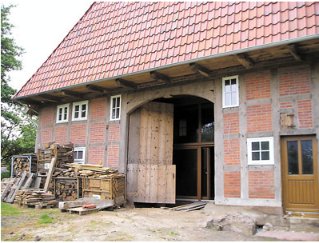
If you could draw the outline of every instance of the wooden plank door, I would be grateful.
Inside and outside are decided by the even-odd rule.
[[[318,169],[317,146],[317,142],[315,136],[304,136],[300,137],[287,137],[282,139],[282,153],[283,197],[284,207],[286,211],[311,212],[319,212],[319,204]]]
[[[139,109],[130,115],[128,159],[127,174],[127,195],[128,199],[134,202],[159,203],[175,203],[176,191],[175,193],[176,170],[176,166],[172,164],[173,150],[173,110],[174,106],[172,104],[153,102],[144,105]]]

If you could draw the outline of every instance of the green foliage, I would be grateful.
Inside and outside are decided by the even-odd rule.
[[[6,178],[10,178],[11,174],[10,171],[6,171],[8,172],[1,172],[1,179]]]
[[[1,215],[4,216],[16,216],[21,214],[21,211],[19,209],[12,205],[7,203],[2,203],[1,201]]]
[[[16,91],[10,85],[10,79],[9,72],[15,70],[19,70],[22,66],[21,62],[18,58],[22,55],[23,49],[17,45],[11,35],[11,30],[13,26],[9,21],[10,9],[14,6],[5,6],[1,5],[1,155],[2,163],[9,165],[11,156],[14,155],[24,153],[30,153],[34,152],[34,148],[36,129],[36,120],[26,114],[27,108],[22,105],[12,101],[12,97]]]
[[[40,224],[48,224],[53,222],[53,218],[46,214],[42,214],[40,217],[39,221],[37,222]]]

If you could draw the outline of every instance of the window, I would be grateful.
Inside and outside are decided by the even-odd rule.
[[[239,106],[239,87],[238,76],[232,76],[230,77],[226,77],[222,79],[223,87],[223,108],[225,108]]]
[[[249,138],[247,139],[248,153],[248,165],[265,165],[274,164],[273,143],[273,137],[266,137],[264,138]]]
[[[179,136],[187,136],[187,121],[183,119],[184,120],[180,120],[179,123]]]
[[[80,101],[82,102],[77,102],[73,103],[72,117],[72,121],[82,120],[86,120],[87,119],[88,107],[88,101]]]
[[[63,104],[65,105],[61,105],[57,106],[56,123],[59,123],[68,122],[69,105],[70,104]]]
[[[120,120],[121,104],[121,96],[119,95],[115,96],[111,96],[111,99],[110,118],[111,122],[113,120]]]
[[[84,147],[75,147],[74,150],[74,161],[75,163],[84,164],[85,162],[85,152],[86,148]]]

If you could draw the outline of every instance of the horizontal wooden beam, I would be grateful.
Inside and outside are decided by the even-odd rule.
[[[67,96],[78,98],[84,98],[84,94],[82,93],[69,90],[63,90],[62,93],[63,94]]]
[[[246,54],[242,53],[243,54],[237,54],[236,57],[239,63],[247,69],[252,68],[254,65],[255,64],[253,60]]]
[[[95,85],[91,84],[87,85],[86,84],[86,88],[92,91],[103,93],[107,93],[113,90],[111,90],[111,89]]]
[[[290,44],[292,45],[288,45],[288,49],[290,53],[294,58],[297,61],[303,61],[303,59],[300,54],[298,50],[298,48],[296,44]]]
[[[116,79],[116,83],[120,86],[122,87],[135,89],[137,88],[137,84],[131,81],[126,80],[121,78],[117,78],[119,79]]]
[[[163,74],[156,71],[152,71],[151,70],[150,75],[153,79],[162,81],[166,83],[171,83],[171,79],[166,75]]]
[[[55,103],[61,102],[61,98],[48,94],[42,94],[40,95],[39,96],[39,97],[47,101],[49,101]]]
[[[203,66],[199,64],[195,63],[191,63],[189,64],[191,68],[193,71],[198,73],[205,77],[211,77],[212,75],[210,70]]]

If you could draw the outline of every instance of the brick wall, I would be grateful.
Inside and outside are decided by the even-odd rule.
[[[261,132],[272,131],[272,111],[271,104],[262,104],[260,105],[252,105],[247,107],[247,128],[248,132]]]
[[[237,139],[228,139],[224,138],[224,163],[228,165],[239,165],[240,163],[240,139],[236,138]]]
[[[87,122],[80,121],[82,122],[78,123],[75,122],[73,123],[69,126],[70,132],[70,141],[76,145],[81,145],[81,146],[86,144],[86,134],[87,134],[86,130],[87,126]]]
[[[234,172],[224,172],[224,196],[227,198],[240,198],[241,194],[240,176],[240,172],[238,171]]]
[[[249,171],[249,198],[264,198],[271,199],[275,198],[274,187],[274,171],[272,170],[270,171]]]
[[[237,112],[233,112],[231,113],[224,113],[223,117],[224,125],[224,134],[238,134],[239,132],[239,113]]]
[[[250,73],[245,75],[246,92],[246,96],[247,100],[255,99],[270,98],[271,95],[270,88],[271,75],[270,71],[262,71],[260,72],[256,72]]]
[[[298,100],[297,102],[298,112],[299,128],[311,128],[313,127],[312,116],[312,107],[311,100]]]

